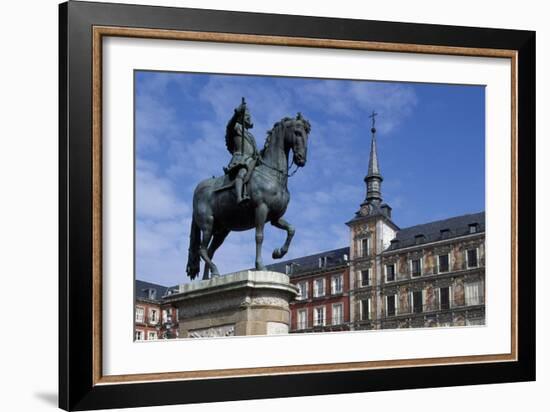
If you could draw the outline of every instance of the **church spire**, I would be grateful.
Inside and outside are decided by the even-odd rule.
[[[368,168],[368,173],[367,177],[380,176],[380,170],[378,161],[378,157],[376,147],[376,137],[375,118],[378,114],[373,111],[371,115],[369,116],[372,120],[372,124],[371,131],[372,135],[371,144],[370,154]]]
[[[365,198],[356,214],[354,219],[360,219],[374,217],[384,217],[391,220],[391,213],[392,209],[387,203],[382,203],[381,184],[383,180],[380,169],[377,150],[375,120],[377,114],[374,110],[369,117],[372,121],[371,130],[371,143],[368,166],[368,170],[367,174],[364,178],[366,185],[366,194]]]
[[[380,170],[378,159],[376,144],[376,138],[375,117],[378,115],[374,110],[369,117],[372,119],[371,131],[372,135],[368,169],[368,173],[364,180],[366,184],[367,188],[366,198],[364,203],[370,204],[374,206],[379,206],[382,200],[381,191],[381,183],[383,179]]]

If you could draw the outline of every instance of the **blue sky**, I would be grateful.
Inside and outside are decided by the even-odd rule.
[[[202,179],[221,174],[230,157],[224,142],[225,126],[234,109],[245,95],[254,123],[253,131],[259,147],[263,146],[267,130],[282,117],[302,112],[312,125],[309,141],[307,165],[288,181],[291,199],[285,218],[296,227],[297,232],[286,259],[345,246],[349,243],[349,232],[345,222],[352,218],[365,196],[364,177],[367,171],[370,142],[370,113],[376,109],[378,154],[383,177],[382,192],[385,201],[393,207],[393,220],[400,228],[457,215],[484,210],[485,198],[485,99],[483,86],[444,85],[248,76],[216,75],[135,71],[136,212],[136,275],[138,279],[169,285],[187,282],[185,271],[194,186]],[[254,266],[254,232],[249,232],[231,233],[216,255],[215,260],[221,272],[226,273]],[[271,251],[283,243],[285,233],[268,225],[265,232],[264,249],[265,263],[271,263]]]

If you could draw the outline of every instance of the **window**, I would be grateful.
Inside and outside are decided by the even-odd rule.
[[[366,269],[361,271],[361,286],[365,287],[370,285],[370,269]]]
[[[145,290],[147,294],[148,299],[152,300],[156,300],[157,294],[157,290],[153,288],[147,288],[149,289],[145,289]]]
[[[365,257],[369,256],[370,252],[370,238],[363,238],[365,239],[361,239],[361,256],[363,257]]]
[[[308,285],[307,281],[303,281],[305,282],[299,282],[297,285],[299,290],[299,294],[298,299],[300,300],[309,298],[308,297]]]
[[[325,295],[325,279],[323,278],[319,279],[315,279],[314,284],[314,297],[320,297]]]
[[[138,341],[142,340],[144,339],[144,335],[143,331],[139,330],[136,330],[135,333],[135,340]]]
[[[307,322],[307,309],[300,309],[302,310],[298,310],[297,315],[298,315],[297,320],[297,329],[305,329],[308,327]]]
[[[324,307],[319,307],[315,308],[315,312],[314,323],[315,326],[321,326],[325,325],[325,307],[323,306]]]
[[[448,272],[449,270],[449,255],[447,254],[443,254],[445,255],[439,255],[438,258],[438,271],[439,273]]]
[[[370,306],[371,306],[370,302],[370,298],[368,298],[360,301],[361,320],[368,320],[371,318],[370,313],[371,311]]]
[[[157,338],[157,333],[153,331],[150,331],[148,334],[148,340],[156,340]]]
[[[478,225],[477,223],[473,223],[475,224],[470,224],[469,227],[469,233],[472,234],[477,233]]]
[[[477,248],[473,248],[475,249],[471,249],[467,250],[467,267],[469,268],[473,268],[478,266],[478,255]]]
[[[421,275],[421,259],[413,259],[411,262],[411,273],[413,277],[417,277]]]
[[[149,317],[150,323],[157,323],[158,321],[158,311],[155,309],[150,309]]]
[[[396,312],[396,296],[394,295],[390,295],[386,296],[386,315],[389,316],[395,316]]]
[[[340,274],[332,277],[331,282],[331,286],[332,294],[339,294],[343,292],[343,276],[344,275]]]
[[[324,257],[319,257],[318,262],[318,267],[321,268],[326,267],[327,265],[327,258],[326,256]]]
[[[446,239],[450,237],[450,229],[446,228],[447,229],[441,229],[440,232],[441,239]]]
[[[141,323],[145,322],[144,321],[144,308],[142,307],[136,307],[136,317],[135,321]]]
[[[412,292],[412,296],[413,310],[414,313],[422,313],[423,311],[423,293],[420,289],[420,291],[416,291]]]
[[[478,305],[482,304],[481,282],[475,282],[473,283],[465,283],[465,295],[466,305]]]
[[[164,309],[162,312],[162,317],[163,323],[170,323],[172,320],[172,309]]]
[[[291,262],[290,264],[286,264],[285,267],[285,273],[288,275],[292,274],[292,268],[293,266]]]
[[[386,266],[386,280],[387,282],[394,281],[395,279],[395,264],[389,264],[387,265]]]
[[[332,307],[332,324],[334,325],[338,325],[343,323],[343,304],[334,304]]]
[[[441,310],[445,310],[450,308],[450,288],[448,287],[443,287],[445,288],[440,288],[440,308]]]

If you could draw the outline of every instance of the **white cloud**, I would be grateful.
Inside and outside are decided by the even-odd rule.
[[[190,208],[187,203],[179,199],[175,193],[169,180],[156,176],[153,172],[146,170],[138,169],[136,172],[136,213],[138,218],[162,219],[171,218],[189,213]]]
[[[335,117],[344,117],[339,123],[345,123],[345,118],[364,118],[363,122],[367,131],[370,127],[369,115],[373,109],[380,114],[377,127],[381,133],[389,133],[398,127],[406,117],[410,115],[417,104],[417,97],[414,89],[405,84],[398,84],[356,81],[334,81],[313,81],[305,85],[300,95],[307,103]]]

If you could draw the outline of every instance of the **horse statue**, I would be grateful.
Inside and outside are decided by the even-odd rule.
[[[310,123],[299,113],[295,118],[286,117],[277,122],[268,133],[264,147],[260,152],[255,166],[247,180],[248,201],[244,204],[238,204],[233,186],[228,175],[206,179],[199,183],[195,189],[193,197],[193,209],[187,267],[187,275],[192,279],[196,278],[200,270],[200,257],[204,262],[203,280],[209,279],[210,275],[219,276],[218,268],[212,260],[215,253],[231,231],[243,231],[255,228],[256,255],[255,262],[256,270],[265,270],[262,258],[262,245],[264,237],[264,226],[267,222],[276,227],[286,231],[287,236],[283,246],[274,250],[272,255],[275,260],[285,256],[296,230],[283,218],[290,199],[290,195],[287,186],[289,166],[289,154],[292,149],[293,162],[298,168],[306,165],[308,138],[311,128]]]

